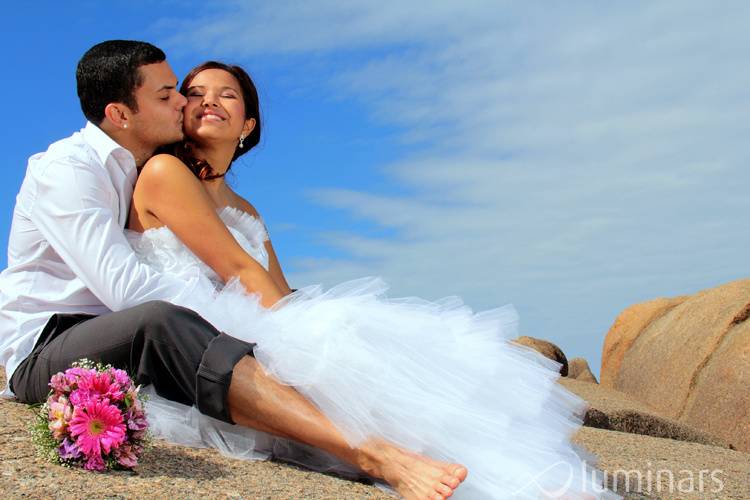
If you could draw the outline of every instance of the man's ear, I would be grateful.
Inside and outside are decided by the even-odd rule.
[[[250,134],[254,129],[256,125],[256,120],[253,118],[246,120],[242,131],[243,136],[246,137],[250,135]]]
[[[121,103],[110,103],[105,108],[104,113],[105,115],[104,120],[109,121],[111,125],[118,129],[127,129],[133,112],[125,105]]]

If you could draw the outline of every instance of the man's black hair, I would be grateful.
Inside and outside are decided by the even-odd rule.
[[[79,61],[76,72],[77,84],[77,91],[83,113],[88,120],[98,125],[103,121],[105,107],[110,103],[123,103],[135,112],[138,110],[134,92],[143,82],[143,77],[139,68],[144,65],[162,62],[167,58],[162,50],[147,42],[124,40],[110,40],[98,44],[89,49]]]

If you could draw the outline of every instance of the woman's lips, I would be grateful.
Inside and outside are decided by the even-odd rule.
[[[209,111],[204,111],[200,116],[201,120],[218,122],[225,121],[225,118],[217,113]]]

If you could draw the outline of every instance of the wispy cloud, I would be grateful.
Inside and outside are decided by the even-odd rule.
[[[746,251],[750,238],[744,229],[747,210],[750,67],[746,61],[750,40],[750,4],[739,2],[627,2],[604,5],[585,2],[429,2],[325,2],[235,3],[208,20],[184,25],[174,45],[206,47],[239,56],[269,54],[333,56],[350,55],[322,85],[365,103],[373,121],[398,126],[413,153],[381,169],[402,194],[355,191],[335,186],[309,193],[314,201],[393,232],[388,238],[336,233],[320,226],[321,241],[345,251],[349,258],[298,261],[295,282],[318,281],[330,283],[364,274],[380,274],[393,284],[394,295],[415,294],[432,298],[457,293],[478,309],[513,301],[520,308],[527,333],[557,340],[570,355],[585,355],[598,370],[601,340],[617,311],[629,303],[663,294],[685,293],[747,274]]]

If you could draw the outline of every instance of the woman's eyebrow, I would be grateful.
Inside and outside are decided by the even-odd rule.
[[[235,92],[239,92],[236,88],[229,86],[228,86],[221,87],[221,91],[227,90],[231,90]],[[195,89],[203,89],[206,87],[203,85],[194,85],[196,86],[192,86],[188,87],[188,90]]]

